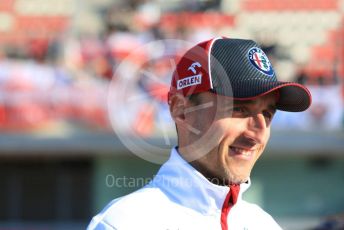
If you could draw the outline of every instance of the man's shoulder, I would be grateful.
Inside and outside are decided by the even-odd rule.
[[[161,201],[161,202],[167,199],[165,194],[162,192],[160,188],[154,187],[145,187],[134,192],[114,200],[107,206],[109,212],[117,210],[125,211],[129,208],[131,212],[133,211],[131,207],[135,206],[137,211],[138,210],[146,208],[147,208],[146,204],[154,205],[155,202],[151,202],[154,201]]]
[[[245,210],[246,216],[249,216],[251,221],[255,223],[255,225],[264,226],[270,226],[270,229],[281,229],[280,227],[271,215],[267,212],[261,207],[259,205],[242,200],[241,205],[243,210]]]
[[[97,215],[93,218],[88,228],[89,230],[94,229],[115,229],[128,224],[128,223],[132,224],[147,221],[155,212],[159,213],[159,206],[168,203],[168,199],[160,189],[155,187],[146,187],[132,193],[122,197],[116,199],[112,201]],[[126,229],[125,227],[120,229]]]
[[[242,200],[241,205],[247,210],[249,210],[249,212],[256,213],[258,215],[269,216],[271,215],[267,213],[263,208],[258,205],[254,203],[249,202],[244,200]]]

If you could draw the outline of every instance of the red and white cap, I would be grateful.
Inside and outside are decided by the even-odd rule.
[[[236,39],[232,39],[220,37],[199,43],[186,52],[178,63],[172,77],[171,86],[168,95],[169,101],[173,94],[179,93],[185,96],[208,91],[221,95],[231,97],[236,100],[250,100],[269,93],[278,89],[279,94],[279,98],[276,105],[279,110],[294,112],[305,111],[311,104],[311,95],[308,89],[303,85],[293,82],[286,82],[278,81],[273,68],[268,58],[256,42],[250,40]]]

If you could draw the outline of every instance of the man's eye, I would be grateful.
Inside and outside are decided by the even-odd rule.
[[[265,117],[269,120],[271,120],[273,116],[273,114],[267,111],[264,111],[263,113],[264,117]]]
[[[232,110],[234,112],[238,112],[242,113],[246,111],[245,110],[243,107],[233,107]]]

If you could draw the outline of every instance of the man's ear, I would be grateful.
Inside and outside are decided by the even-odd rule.
[[[169,100],[169,105],[170,113],[172,118],[175,122],[177,124],[183,123],[185,120],[185,114],[186,104],[187,102],[184,96],[180,94],[173,94]]]

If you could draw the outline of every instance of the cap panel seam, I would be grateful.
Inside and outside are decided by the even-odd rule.
[[[210,42],[209,48],[207,49],[208,53],[208,69],[210,85],[210,89],[213,89],[213,85],[211,71],[211,66],[210,62],[211,58],[211,50],[216,40],[223,39],[222,37],[217,37],[213,39]]]

